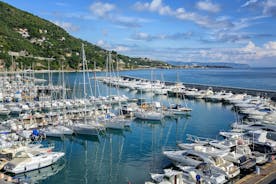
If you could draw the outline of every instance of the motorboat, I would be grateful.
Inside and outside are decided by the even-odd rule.
[[[221,172],[209,164],[205,163],[202,163],[194,167],[192,166],[187,166],[179,165],[175,166],[178,167],[183,173],[183,178],[192,178],[189,180],[192,180],[195,184],[198,180],[200,183],[217,184],[222,184],[227,182],[226,175]]]
[[[276,141],[267,138],[267,131],[261,130],[257,130],[253,131],[246,132],[244,136],[248,138],[251,142],[251,149],[254,151],[258,151],[262,153],[276,153]]]
[[[272,132],[276,132],[276,125],[270,124],[266,124],[259,122],[245,122],[247,123],[240,122],[236,122],[232,124],[231,127],[235,129],[240,129],[246,131],[263,130]]]
[[[184,106],[180,104],[173,104],[167,108],[166,111],[171,114],[176,115],[185,115],[189,113],[191,110],[192,112],[192,109]]]
[[[54,146],[43,147],[43,145],[41,144],[30,144],[24,145],[20,144],[18,145],[14,145],[8,148],[2,149],[0,152],[0,158],[3,158],[9,161],[13,159],[18,152],[23,151],[28,151],[35,150],[41,152],[51,152],[54,148]]]
[[[193,150],[183,150],[185,151],[179,150],[181,151],[164,151],[163,154],[169,158],[171,160],[177,165],[179,163],[182,165],[192,166],[196,166],[204,162],[210,164],[215,167],[222,172],[229,178],[232,178],[237,176],[240,172],[239,168],[235,166],[234,165],[234,164],[224,159],[224,157],[218,155],[216,156],[211,156],[210,154]]]
[[[187,182],[183,177],[183,173],[180,171],[175,170],[171,169],[164,169],[164,173],[163,174],[151,173],[150,172],[151,177],[154,182],[154,183],[163,184],[173,184],[177,183],[180,184],[190,183],[194,182],[192,181],[191,180]],[[151,182],[145,182],[145,184],[154,184]]]
[[[5,116],[9,115],[11,111],[2,105],[0,107],[0,116]]]
[[[26,172],[39,169],[53,164],[59,160],[60,158],[64,156],[64,152],[42,152],[34,150],[35,151],[23,151],[17,152],[12,160],[7,163],[4,167],[5,171],[10,173],[17,174]]]
[[[209,144],[214,147],[218,149],[223,149],[221,150],[229,149],[229,152],[225,155],[223,155],[223,158],[228,161],[232,162],[240,167],[240,169],[245,170],[249,170],[253,168],[256,164],[256,158],[252,157],[252,153],[250,149],[248,140],[243,139],[239,138],[241,139],[228,140],[218,141],[219,140],[210,141]]]

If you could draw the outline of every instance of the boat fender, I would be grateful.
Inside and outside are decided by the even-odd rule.
[[[196,177],[196,183],[200,183],[201,176],[197,174]]]
[[[40,130],[34,129],[32,133],[33,135],[38,136],[39,136],[40,132],[38,131]]]
[[[239,139],[237,143],[239,145],[243,145],[244,143],[242,139]]]

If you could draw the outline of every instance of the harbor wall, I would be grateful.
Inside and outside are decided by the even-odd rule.
[[[186,87],[191,88],[195,88],[199,90],[205,90],[211,87],[215,92],[225,90],[225,91],[235,93],[235,94],[240,93],[246,93],[250,95],[256,96],[260,96],[270,98],[275,102],[276,102],[276,91],[272,90],[255,89],[247,88],[234,87],[224,86],[213,85],[205,84],[184,83],[183,83]],[[120,76],[123,78],[133,80],[140,80],[149,81],[151,80],[136,77],[130,76]],[[172,85],[176,83],[177,82],[164,82],[168,85]]]

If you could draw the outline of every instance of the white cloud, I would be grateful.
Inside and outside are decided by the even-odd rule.
[[[152,2],[151,3],[147,2],[146,3],[136,2],[134,6],[135,9],[139,11],[147,11],[156,12],[160,14],[161,15],[165,15],[172,16],[180,20],[188,21],[192,21],[201,26],[208,28],[217,28],[215,29],[222,28],[228,28],[233,26],[233,24],[227,19],[212,19],[209,17],[200,15],[194,12],[189,12],[182,8],[173,9],[169,6],[162,3],[162,0],[152,0]]]
[[[148,22],[148,20],[140,18],[128,16],[123,16],[116,13],[114,11],[117,7],[113,4],[108,3],[96,2],[90,5],[90,10],[96,18],[109,21],[120,26],[128,28],[133,28],[140,27],[141,25],[141,23]]]
[[[125,46],[119,46],[121,45],[117,46],[111,50],[115,50],[117,52],[125,52],[131,50],[129,48]]]
[[[268,41],[270,42],[268,42],[265,44],[264,45],[265,48],[268,49],[276,50],[276,42]]]
[[[147,33],[141,32],[134,34],[131,37],[131,39],[135,40],[146,41],[163,40],[172,40],[187,39],[191,37],[192,36],[192,32],[175,33],[173,34],[162,34],[152,35]]]
[[[248,0],[248,1],[244,3],[241,7],[248,7],[252,5],[256,5],[254,4],[258,3],[258,0]]]
[[[75,25],[71,24],[73,23],[68,22],[54,21],[53,22],[53,23],[69,32],[75,32],[79,30],[79,27]]]
[[[163,8],[162,1],[163,0],[154,0],[150,3],[146,2],[147,3],[143,3],[139,2],[135,3],[134,7],[138,10],[142,11],[143,10],[158,11]]]
[[[96,44],[96,45],[100,47],[104,47],[106,44],[104,40],[98,40]]]
[[[217,4],[213,3],[209,0],[204,0],[206,1],[199,1],[196,5],[196,6],[198,9],[214,13],[216,13],[220,11],[220,6]]]
[[[276,41],[271,41],[266,43],[261,46],[257,46],[251,41],[241,47],[219,48],[177,48],[173,47],[165,48],[156,48],[136,46],[131,47],[131,50],[127,51],[127,54],[140,57],[147,57],[160,60],[167,61],[173,61],[196,62],[221,62],[244,63],[256,66],[275,66],[276,58]]]
[[[249,8],[253,9],[257,11],[259,11],[261,10],[263,15],[272,16],[276,16],[276,1],[274,0],[248,0],[248,1],[244,3],[241,7],[244,8]]]
[[[113,4],[107,3],[98,2],[96,2],[90,5],[90,11],[94,13],[96,16],[103,17],[105,16],[116,8],[117,7]]]
[[[263,14],[268,15],[276,16],[276,1],[274,0],[267,0],[264,4]]]
[[[125,45],[117,44],[111,44],[103,40],[98,40],[96,43],[96,45],[107,50],[113,50],[117,52],[126,52],[130,50],[130,48]]]

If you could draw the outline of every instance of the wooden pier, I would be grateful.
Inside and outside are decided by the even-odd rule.
[[[254,173],[247,175],[235,183],[238,184],[267,184],[273,182],[275,179],[276,181],[276,160],[275,160],[271,162],[264,165],[265,166],[260,167],[260,174]]]

